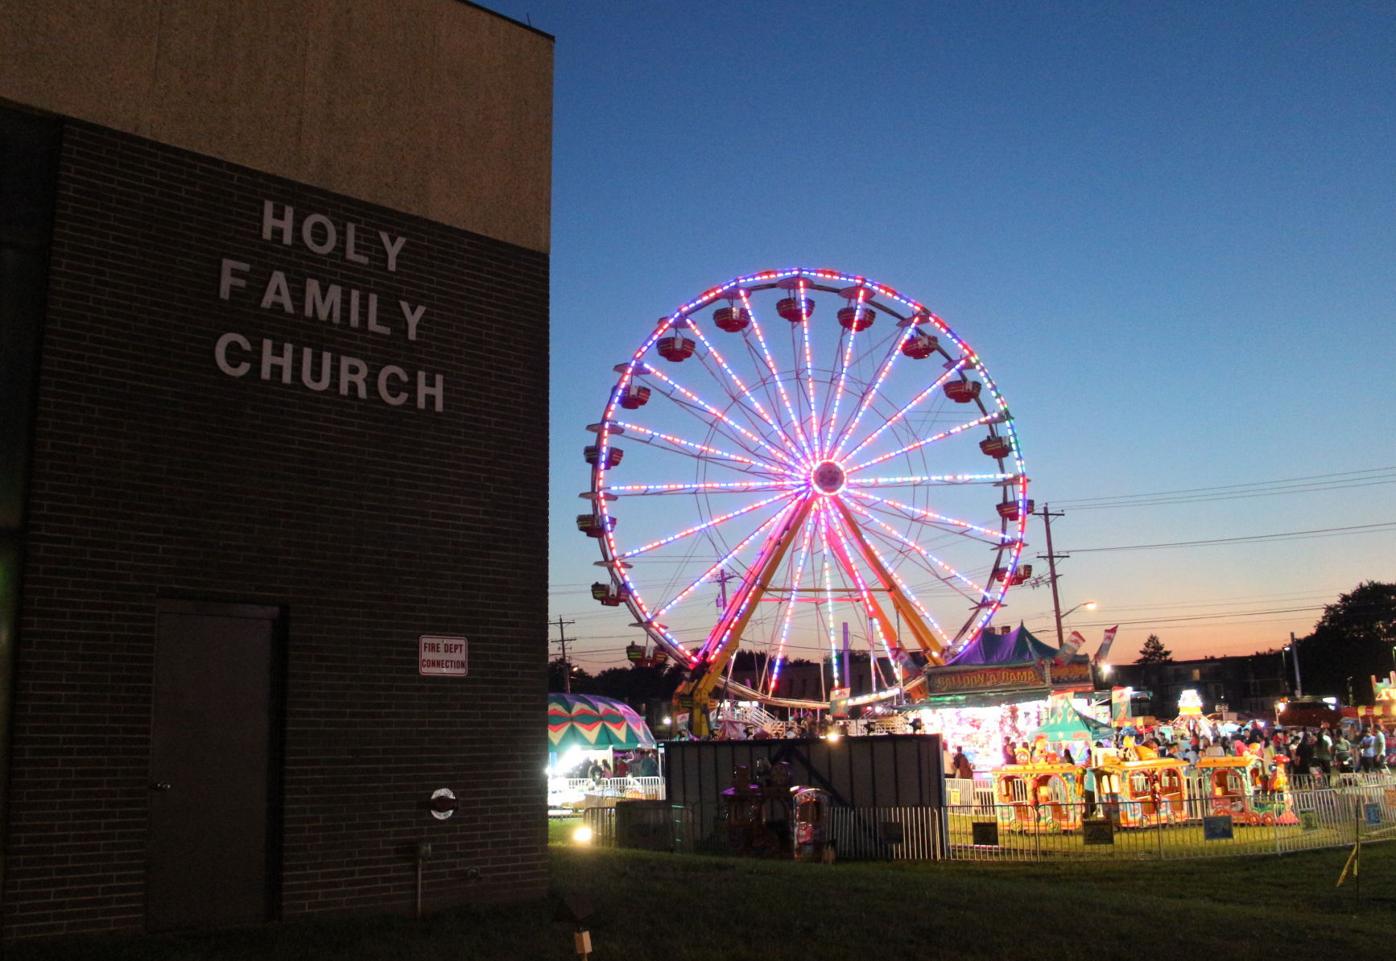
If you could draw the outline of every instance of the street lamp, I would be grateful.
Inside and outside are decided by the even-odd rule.
[[[1083,608],[1087,610],[1094,610],[1099,606],[1096,600],[1088,600],[1074,606],[1062,614],[1062,618],[1064,619],[1076,611]],[[1396,657],[1396,647],[1393,647],[1393,656]]]

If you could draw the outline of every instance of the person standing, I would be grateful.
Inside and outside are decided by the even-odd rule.
[[[1371,728],[1369,727],[1364,732],[1359,742],[1360,771],[1364,773],[1375,770],[1376,740]]]
[[[955,778],[973,780],[973,771],[971,763],[963,751],[963,747],[958,747],[952,760],[952,764]]]
[[[1325,776],[1330,775],[1332,771],[1333,743],[1325,727],[1319,730],[1314,746],[1313,760],[1315,765],[1319,767]]]

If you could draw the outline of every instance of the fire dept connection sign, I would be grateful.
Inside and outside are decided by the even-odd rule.
[[[423,676],[446,676],[465,677],[468,673],[467,639],[462,636],[449,636],[421,635],[419,639],[419,674]]]

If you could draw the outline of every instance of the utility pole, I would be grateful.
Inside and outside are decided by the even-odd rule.
[[[1290,643],[1295,672],[1296,688],[1296,697],[1302,697],[1303,693],[1302,688],[1302,678],[1300,668],[1297,641],[1294,633],[1290,631]]]
[[[1059,649],[1064,646],[1061,605],[1059,600],[1058,577],[1055,561],[1067,558],[1071,555],[1055,553],[1053,549],[1050,522],[1052,518],[1065,516],[1062,512],[1050,512],[1049,505],[1044,502],[1042,509],[1034,513],[1043,518],[1047,553],[1036,556],[1049,562],[1049,577],[1052,593],[1056,633]]]
[[[728,572],[725,568],[721,568],[714,579],[719,584],[719,591],[716,603],[718,611],[725,611],[727,606],[727,590],[726,585],[729,580],[736,579],[734,575]]]
[[[567,656],[567,644],[574,638],[567,638],[564,626],[576,624],[574,620],[564,621],[560,615],[556,622],[559,633],[559,639],[553,643],[559,644],[561,649],[561,659],[563,663],[564,677],[564,689],[566,693],[571,693],[571,672],[570,663]]]

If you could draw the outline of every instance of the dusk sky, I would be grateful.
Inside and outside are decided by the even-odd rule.
[[[552,375],[550,618],[570,618],[579,661],[591,670],[623,663],[629,615],[601,609],[589,597],[597,549],[572,526],[590,477],[581,452],[616,380],[613,371],[669,312],[710,286],[763,269],[811,265],[869,276],[925,302],[977,349],[1011,406],[1036,502],[1065,512],[1054,524],[1063,608],[1094,598],[1100,608],[1068,619],[1095,647],[1103,627],[1121,624],[1112,660],[1131,660],[1150,631],[1181,657],[1263,650],[1310,630],[1323,604],[1365,579],[1396,580],[1396,459],[1390,422],[1396,393],[1396,10],[1389,4],[579,3],[491,0],[490,7],[556,36],[551,339]],[[1050,640],[1050,590],[1013,589],[998,624],[1021,620]],[[1304,532],[1323,534],[1187,546],[1146,546]],[[1032,521],[1025,560],[1045,550],[1040,521]]]

